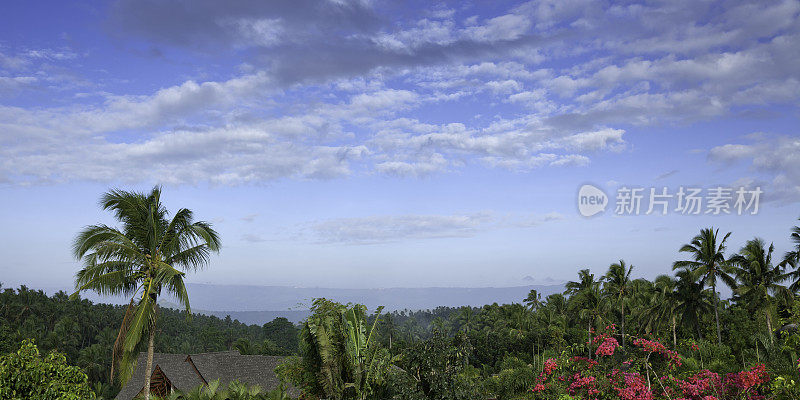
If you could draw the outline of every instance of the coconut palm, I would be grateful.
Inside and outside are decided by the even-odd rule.
[[[565,293],[570,295],[569,304],[578,309],[578,317],[586,323],[589,337],[590,344],[592,340],[592,332],[597,323],[601,320],[602,309],[605,303],[600,290],[600,283],[594,279],[594,275],[587,269],[584,269],[579,272],[579,280],[567,282]],[[589,358],[592,357],[591,351],[589,351]]]
[[[594,278],[594,275],[590,273],[590,269],[583,269],[578,272],[579,281],[570,281],[566,283],[565,288],[565,294],[571,295],[575,295],[585,290],[590,288],[597,283]]]
[[[701,230],[700,234],[694,237],[690,243],[683,246],[679,251],[688,253],[692,256],[691,260],[676,261],[672,269],[688,268],[699,276],[703,285],[711,287],[712,291],[718,344],[722,345],[718,307],[719,300],[716,288],[718,279],[731,288],[735,288],[735,280],[732,275],[733,269],[727,262],[724,255],[727,239],[731,236],[730,231],[718,242],[719,229],[707,228]]]
[[[689,269],[682,269],[676,273],[676,277],[675,294],[678,299],[675,310],[676,315],[680,317],[681,325],[695,330],[697,340],[702,340],[702,333],[700,329],[700,316],[711,311],[711,307],[712,300],[709,292],[705,289],[696,272]]]
[[[790,238],[795,244],[795,249],[786,253],[782,262],[781,266],[785,268],[788,267],[794,270],[786,274],[786,278],[793,280],[789,287],[795,294],[800,288],[800,269],[797,268],[800,267],[800,226],[793,226]]]
[[[771,243],[768,248],[762,239],[756,238],[748,241],[738,254],[731,258],[731,262],[736,266],[735,273],[738,286],[735,293],[741,296],[754,311],[763,311],[766,319],[766,327],[772,341],[773,335],[771,311],[771,304],[772,296],[777,294],[786,295],[786,290],[780,283],[786,279],[781,266],[773,266],[772,259],[774,247]]]
[[[565,330],[566,325],[566,321],[565,317],[567,313],[567,301],[563,294],[558,293],[547,296],[541,310],[542,317],[548,326],[558,327]]]
[[[604,282],[603,290],[605,295],[612,299],[618,305],[621,315],[620,323],[621,321],[622,346],[625,347],[625,302],[631,291],[631,274],[634,266],[627,266],[623,259],[617,263],[611,264],[607,273],[603,278]]]
[[[523,301],[532,311],[536,311],[542,306],[541,295],[535,289],[531,289],[528,295]]]
[[[145,388],[149,388],[157,314],[157,298],[164,291],[175,297],[189,315],[190,309],[188,294],[183,280],[186,271],[202,268],[208,264],[212,252],[217,252],[220,247],[220,238],[208,222],[194,221],[193,211],[181,209],[169,220],[169,213],[161,202],[161,187],[154,187],[150,193],[143,193],[112,190],[102,196],[100,204],[103,209],[112,212],[121,223],[120,228],[100,224],[88,226],[76,236],[73,247],[75,257],[83,262],[83,267],[76,275],[76,291],[73,296],[84,290],[91,290],[101,295],[122,295],[131,298],[113,348],[111,377],[116,371],[121,384],[125,383],[132,373],[133,365],[144,336],[148,335]],[[149,399],[149,390],[145,390],[145,399]]]
[[[654,289],[653,294],[650,298],[648,304],[643,313],[643,324],[647,330],[659,331],[665,323],[668,323],[671,333],[673,343],[673,347],[677,347],[677,337],[676,333],[677,323],[677,311],[680,301],[677,291],[677,281],[674,277],[667,275],[658,275],[653,282]]]

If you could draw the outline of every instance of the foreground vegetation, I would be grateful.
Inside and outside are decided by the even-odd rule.
[[[246,353],[293,354],[277,371],[284,381],[302,391],[304,399],[545,399],[706,400],[739,399],[800,399],[800,317],[798,257],[800,250],[800,228],[795,227],[790,234],[796,248],[784,255],[775,254],[774,246],[754,237],[734,253],[726,248],[730,234],[706,228],[679,249],[684,256],[670,266],[674,273],[650,280],[633,278],[634,267],[622,261],[612,263],[602,276],[584,270],[559,293],[543,297],[534,291],[519,304],[489,305],[479,308],[466,307],[370,314],[363,306],[316,299],[309,318],[298,327],[279,319],[261,327],[196,315],[190,320],[173,310],[159,310],[160,334],[155,337],[155,351],[187,353],[237,348]],[[24,339],[33,338],[43,351],[59,350],[68,363],[79,366],[96,392],[107,397],[113,394],[108,378],[113,342],[126,310],[120,306],[96,305],[58,293],[52,297],[22,287],[18,290],[7,289],[0,293],[0,351],[15,353]],[[237,387],[184,393],[185,398],[282,398],[285,393],[253,393],[254,388]],[[716,291],[727,285],[734,295],[722,299]]]

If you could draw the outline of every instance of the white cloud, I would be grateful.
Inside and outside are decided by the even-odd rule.
[[[590,152],[608,149],[617,150],[624,148],[625,142],[622,138],[625,131],[617,129],[603,129],[598,131],[588,132],[584,132],[569,136],[564,139],[565,147],[582,152]]]
[[[402,161],[387,161],[377,163],[375,167],[378,172],[388,175],[403,177],[422,177],[430,175],[434,173],[441,172],[447,168],[448,162],[440,153],[434,153],[430,155],[417,157],[414,162]]]
[[[475,235],[482,226],[493,221],[493,217],[485,213],[458,215],[424,215],[376,216],[352,218],[344,218],[329,220],[315,224],[312,228],[322,242],[363,244],[389,242],[398,240],[432,238],[471,237]]]
[[[217,43],[236,48],[236,56],[253,55],[245,75],[218,81],[190,80],[143,95],[109,94],[93,87],[102,96],[59,99],[66,106],[38,107],[0,106],[0,177],[17,182],[84,179],[99,180],[131,179],[127,169],[149,166],[139,179],[163,179],[178,183],[210,182],[234,184],[285,178],[326,178],[364,172],[418,178],[474,165],[524,170],[532,168],[587,165],[595,153],[626,149],[626,127],[702,121],[757,107],[795,104],[800,96],[798,2],[782,1],[760,4],[687,3],[606,5],[587,1],[530,1],[497,14],[463,19],[464,10],[433,9],[387,25],[371,3],[323,3],[316,9],[283,9],[256,4],[238,13],[212,2],[196,8],[169,1],[144,7],[141,14],[120,14],[120,20],[142,24],[145,39],[181,47],[214,33]],[[23,49],[11,55],[4,47],[0,59],[0,92],[24,93],[32,86],[49,91],[57,75],[43,65],[73,63],[79,55],[70,49]],[[712,149],[713,160],[757,158],[748,146]],[[156,23],[166,16],[189,23],[165,31]],[[319,24],[313,30],[300,25],[310,16]],[[721,16],[708,20],[697,19],[711,11]]]
[[[38,80],[38,78],[31,76],[16,76],[12,77],[4,76],[0,76],[0,96],[5,92],[9,92],[20,89],[26,86],[36,83]]]
[[[452,238],[468,238],[489,230],[531,228],[546,223],[560,220],[564,218],[561,214],[553,212],[542,215],[533,214],[496,216],[491,212],[483,212],[448,215],[381,215],[332,219],[314,223],[309,226],[314,235],[322,243],[371,244],[385,243],[406,240]]]
[[[221,22],[222,25],[229,25],[238,31],[243,41],[239,46],[259,46],[270,47],[279,44],[286,39],[285,30],[282,19],[276,18],[243,18],[241,19],[228,19]]]
[[[532,23],[527,16],[515,14],[507,14],[487,20],[484,25],[469,27],[465,30],[466,36],[478,41],[482,41],[491,42],[516,39],[528,32],[529,28],[531,27]]]
[[[727,144],[712,148],[708,154],[710,161],[727,163],[742,162],[748,163],[754,172],[759,174],[768,180],[768,188],[765,188],[765,199],[781,201],[800,201],[800,138],[792,136],[767,136],[763,134],[758,134],[751,137],[753,144]]]
[[[498,94],[507,94],[517,92],[523,89],[523,85],[514,80],[508,79],[510,80],[498,81],[491,81],[486,83],[486,85],[493,93]]]
[[[756,149],[752,145],[732,144],[727,144],[725,145],[719,146],[712,148],[709,152],[709,158],[714,161],[726,161],[724,162],[738,161],[744,158],[752,157],[755,153]]]

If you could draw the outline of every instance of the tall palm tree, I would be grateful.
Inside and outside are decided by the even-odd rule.
[[[579,280],[567,282],[565,293],[570,295],[569,302],[570,306],[579,308],[578,317],[586,323],[589,336],[590,344],[592,340],[592,331],[601,318],[601,313],[604,303],[600,288],[600,283],[594,279],[594,275],[587,269],[579,270]],[[588,358],[592,358],[591,350]]]
[[[680,317],[681,325],[694,329],[697,339],[702,340],[702,333],[700,329],[700,316],[712,310],[712,300],[708,291],[704,286],[696,272],[685,268],[676,273],[677,282],[676,280],[675,293],[679,300],[676,307],[675,312]]]
[[[185,307],[186,313],[190,314],[189,298],[184,282],[185,271],[194,270],[207,266],[212,252],[218,252],[220,245],[219,236],[208,222],[194,221],[193,211],[182,208],[169,220],[169,213],[161,202],[161,187],[154,187],[149,194],[112,190],[103,195],[100,202],[101,208],[112,212],[121,223],[120,228],[100,224],[88,226],[78,234],[74,241],[73,248],[75,257],[83,262],[84,267],[76,274],[76,291],[73,296],[84,290],[92,290],[101,295],[123,295],[131,298],[113,349],[111,376],[117,369],[120,381],[124,384],[133,372],[133,363],[144,334],[148,335],[145,388],[149,389],[157,314],[157,299],[163,290],[172,295]],[[149,390],[145,390],[145,400],[150,398]]]
[[[674,277],[667,275],[660,275],[655,278],[653,283],[655,291],[646,310],[646,326],[655,330],[659,330],[664,322],[668,322],[671,333],[673,344],[673,348],[677,347],[677,337],[676,333],[677,323],[677,311],[680,301],[677,291],[677,281]]]
[[[795,244],[795,249],[786,253],[781,264],[784,268],[789,267],[794,270],[786,274],[786,278],[791,278],[792,282],[789,288],[795,293],[800,289],[800,265],[800,226],[793,226],[790,238]]]
[[[768,248],[763,240],[758,237],[748,241],[738,254],[732,257],[731,261],[736,267],[735,271],[737,282],[737,288],[736,293],[746,300],[748,305],[755,311],[763,311],[766,319],[766,326],[771,340],[773,340],[773,334],[771,316],[771,296],[778,294],[784,295],[787,291],[780,283],[786,279],[781,265],[773,266],[772,260],[774,245],[770,244]]]
[[[624,349],[625,343],[625,302],[631,290],[631,274],[634,266],[627,266],[623,259],[618,262],[610,265],[609,269],[603,278],[604,282],[603,290],[608,297],[612,298],[615,303],[619,306],[621,315],[621,323],[622,345]]]
[[[581,269],[578,274],[578,281],[570,281],[566,283],[565,288],[565,294],[574,295],[592,287],[596,282],[593,274],[591,274],[589,269]]]
[[[721,280],[725,284],[731,288],[735,288],[735,280],[731,275],[733,269],[726,260],[724,254],[726,247],[726,242],[732,233],[728,233],[718,242],[719,229],[707,228],[701,230],[700,234],[694,237],[690,243],[683,246],[679,251],[688,253],[692,256],[691,260],[676,261],[673,266],[673,270],[681,268],[689,268],[700,277],[702,284],[711,287],[712,291],[718,344],[722,345],[718,307],[717,280]]]
[[[547,296],[541,309],[543,318],[547,323],[548,326],[555,326],[563,329],[566,325],[566,321],[565,317],[567,313],[567,301],[563,294],[558,293]]]

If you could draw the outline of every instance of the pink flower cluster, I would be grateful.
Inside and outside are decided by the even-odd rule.
[[[749,370],[727,374],[723,380],[717,373],[706,370],[701,371],[685,379],[675,381],[683,398],[677,400],[718,400],[714,395],[720,395],[724,398],[741,398],[738,396],[745,395],[749,399],[756,399],[751,395],[757,391],[759,386],[769,381],[769,375],[764,364],[758,364]]]
[[[548,375],[552,373],[557,367],[557,363],[555,359],[549,358],[551,359],[547,359],[544,363],[543,369],[543,373],[544,375]]]
[[[568,388],[570,395],[575,395],[579,391],[584,390],[588,396],[593,396],[599,394],[600,390],[596,388],[596,378],[593,376],[583,376],[577,372],[573,377],[573,381]]]
[[[621,400],[650,400],[654,399],[653,394],[648,387],[643,377],[637,373],[624,373],[622,381],[623,385],[620,385],[615,382],[613,386],[614,389]],[[616,373],[612,373],[613,376]]]
[[[616,339],[611,337],[605,337],[603,341],[600,345],[596,350],[595,354],[599,356],[612,356],[614,352],[617,346],[618,348],[618,343]]]
[[[559,360],[552,358],[545,360],[542,371],[531,385],[530,397],[537,400],[550,400],[564,394],[587,400],[608,399],[631,400],[733,400],[764,400],[771,389],[766,385],[771,379],[764,364],[758,364],[747,370],[722,376],[709,370],[703,370],[679,379],[677,371],[668,371],[681,363],[681,359],[677,352],[669,349],[658,341],[638,338],[632,342],[640,351],[628,352],[629,359],[624,361],[613,357],[592,359],[580,356]],[[592,344],[597,346],[596,352],[597,356],[612,356],[619,345],[610,333],[602,333],[593,338]],[[648,380],[644,375],[644,371],[653,372]],[[651,365],[656,353],[664,358],[656,357],[656,363]]]
[[[755,388],[760,385],[768,382],[770,378],[768,373],[764,364],[758,364],[747,371],[743,371],[726,375],[725,384],[725,388],[730,391],[734,391],[747,392]]]
[[[681,390],[683,396],[689,398],[698,398],[702,394],[722,387],[720,375],[705,369],[684,380],[678,381],[678,385]]]

